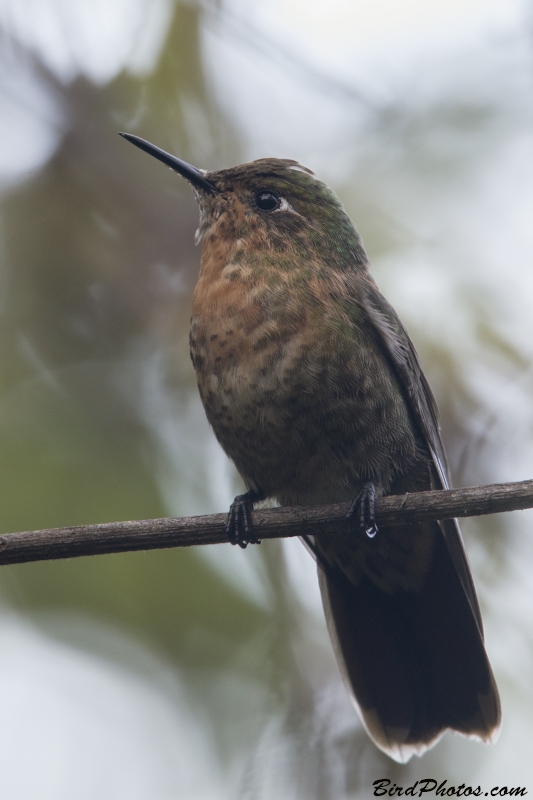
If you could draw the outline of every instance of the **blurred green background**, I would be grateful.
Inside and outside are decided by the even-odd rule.
[[[0,532],[118,520],[224,511],[241,484],[205,422],[188,353],[188,322],[199,257],[193,243],[198,216],[193,194],[184,181],[116,136],[119,129],[135,133],[203,168],[220,168],[268,155],[299,159],[337,190],[364,238],[378,282],[412,333],[439,402],[455,486],[533,477],[532,211],[533,207],[531,5],[513,0],[417,3],[361,0],[175,2],[171,0],[0,0]],[[502,692],[505,726],[493,750],[447,735],[431,753],[402,768],[378,753],[361,729],[339,678],[324,627],[312,561],[298,542],[269,542],[241,553],[229,546],[108,556],[6,567],[0,571],[0,796],[11,799],[307,798],[321,800],[370,796],[372,781],[385,776],[405,787],[422,776],[480,786],[533,786],[529,744],[533,737],[533,581],[533,516],[525,513],[465,522],[463,529],[485,615],[487,644]]]

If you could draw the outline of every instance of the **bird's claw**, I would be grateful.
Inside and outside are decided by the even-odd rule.
[[[233,545],[238,545],[244,549],[250,544],[260,544],[261,542],[254,533],[252,517],[253,504],[260,498],[256,492],[251,490],[241,495],[236,496],[230,507],[226,529],[229,540]]]
[[[374,482],[369,482],[364,484],[359,493],[353,501],[346,516],[349,521],[349,529],[352,531],[351,522],[358,517],[358,527],[365,532],[368,538],[374,538],[378,531],[375,516],[375,499],[376,491]]]

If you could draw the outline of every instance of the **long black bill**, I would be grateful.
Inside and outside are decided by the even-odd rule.
[[[215,194],[217,190],[216,186],[209,180],[205,176],[201,171],[184,161],[166,152],[145,140],[137,136],[127,133],[119,132],[120,135],[144,151],[153,156],[178,173],[187,180],[195,187],[201,191],[211,194]]]

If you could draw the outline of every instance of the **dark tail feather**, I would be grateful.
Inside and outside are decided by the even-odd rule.
[[[356,586],[339,570],[319,568],[320,584],[329,628],[340,665],[366,728],[378,747],[399,762],[405,762],[415,753],[420,755],[437,741],[446,729],[450,729],[488,743],[495,740],[499,729],[501,714],[497,688],[485,650],[481,631],[440,529],[435,544],[434,559],[421,591],[385,593],[365,578]],[[388,532],[384,529],[378,535],[386,536]]]

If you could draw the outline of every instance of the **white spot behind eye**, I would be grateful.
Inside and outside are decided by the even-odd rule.
[[[276,211],[289,211],[296,214],[299,213],[295,211],[295,210],[290,204],[286,198],[282,197],[280,199],[280,205]]]

